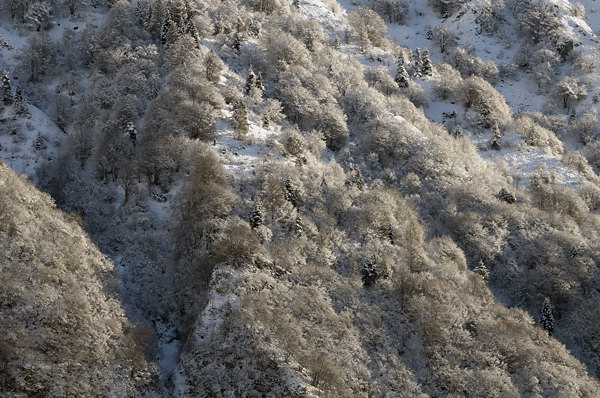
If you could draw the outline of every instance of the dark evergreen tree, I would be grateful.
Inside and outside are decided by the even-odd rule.
[[[254,209],[252,212],[250,219],[250,224],[252,229],[255,229],[264,224],[264,211],[262,206],[260,202],[256,202]]]
[[[472,271],[482,276],[484,281],[488,282],[487,281],[489,276],[489,271],[485,265],[483,261],[480,261],[478,265]]]
[[[233,38],[232,46],[231,46],[235,51],[238,54],[240,54],[241,50],[241,40],[238,33],[235,33],[234,37]]]
[[[554,318],[552,312],[552,306],[548,297],[547,296],[544,300],[540,322],[541,326],[546,330],[549,336],[552,336],[554,329]]]
[[[34,150],[39,151],[46,149],[47,147],[45,144],[43,137],[38,133],[34,142]]]
[[[295,220],[295,222],[293,226],[293,233],[298,237],[303,236],[304,234],[304,229],[301,217],[298,215]]]
[[[410,79],[409,75],[404,66],[404,65],[400,64],[398,67],[396,75],[394,79],[397,85],[401,88],[405,88],[409,86]]]
[[[253,67],[250,67],[247,78],[246,82],[245,91],[246,95],[250,94],[251,93],[253,88],[256,87],[256,83],[257,77],[252,68]]]
[[[517,199],[516,196],[505,188],[502,188],[499,192],[497,197],[501,200],[510,204],[516,203]]]
[[[423,75],[428,76],[432,76],[433,72],[433,65],[430,59],[429,51],[426,47],[422,52],[421,67],[421,71]]]
[[[262,74],[260,73],[259,72],[256,76],[255,83],[255,87],[261,91],[261,93],[264,89],[264,86],[262,80]]]
[[[456,124],[452,131],[451,130],[451,135],[456,138],[463,135],[464,133],[464,132],[460,124]]]
[[[188,35],[192,37],[195,41],[197,43],[201,42],[200,41],[200,37],[197,29],[195,25],[192,21],[189,21],[187,24],[187,29],[186,27],[187,33]]]
[[[299,195],[298,190],[294,183],[293,183],[291,179],[287,178],[285,182],[285,199],[291,203],[294,207],[298,208],[299,206]]]
[[[8,105],[12,104],[13,101],[12,90],[8,71],[4,70],[2,74],[2,100],[4,104],[8,104]]]
[[[417,78],[421,77],[422,65],[422,59],[421,52],[420,48],[416,48],[411,57],[412,64],[412,68],[413,76],[417,77]]]
[[[480,127],[486,129],[492,128],[495,125],[489,101],[486,98],[482,97],[478,106],[479,118],[477,122]]]
[[[30,116],[29,112],[24,102],[23,93],[21,87],[17,85],[15,90],[15,94],[13,103],[15,110],[19,116]]]
[[[497,150],[501,149],[501,141],[502,135],[500,130],[497,124],[493,124],[495,125],[492,128],[492,132],[493,134],[491,144],[492,149]]]
[[[137,141],[137,131],[133,123],[131,122],[126,123],[125,132],[126,135],[129,139],[131,143],[135,146]]]
[[[175,26],[169,9],[167,8],[165,12],[161,29],[161,43],[166,44],[169,39],[170,39],[172,34],[175,29]]]
[[[270,125],[270,119],[269,115],[265,114],[263,117],[262,121],[262,125],[264,129],[269,129]]]

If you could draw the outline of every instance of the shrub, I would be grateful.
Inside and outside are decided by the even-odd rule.
[[[529,117],[525,115],[520,115],[515,119],[514,124],[515,131],[524,138],[525,142],[529,145],[537,147],[553,154],[561,154],[564,150],[561,140],[557,139],[553,132],[540,126]]]

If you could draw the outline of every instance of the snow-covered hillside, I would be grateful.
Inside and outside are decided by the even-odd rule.
[[[450,0],[411,1],[369,0],[116,1],[32,3],[0,1],[0,69],[6,70],[0,93],[0,158],[53,197],[60,208],[78,215],[97,246],[109,257],[123,284],[122,306],[136,327],[123,332],[144,348],[144,359],[157,365],[160,380],[130,379],[137,396],[214,397],[595,396],[599,391],[600,358],[595,323],[600,306],[597,269],[600,198],[600,131],[598,123],[598,21],[595,1],[537,0],[526,1]],[[108,396],[130,396],[115,389]]]

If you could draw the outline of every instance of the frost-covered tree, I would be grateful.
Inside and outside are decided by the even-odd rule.
[[[429,49],[425,48],[422,53],[421,66],[421,71],[423,75],[428,76],[432,76],[433,72],[433,65],[431,61],[429,53]]]
[[[364,51],[371,45],[378,47],[382,46],[384,42],[384,36],[387,29],[384,21],[379,15],[369,8],[363,8],[358,10],[350,12],[348,17],[353,34],[353,36],[357,38],[362,51]]]
[[[21,116],[30,116],[29,112],[26,105],[24,101],[22,89],[20,85],[17,85],[15,90],[15,94],[13,104],[14,108],[15,106],[15,111]]]
[[[219,79],[220,74],[224,66],[223,62],[217,54],[212,50],[207,53],[204,61],[204,65],[206,72],[206,78],[209,82],[213,83],[217,83]]]
[[[555,87],[554,92],[556,96],[562,99],[563,108],[566,109],[574,102],[578,101],[583,98],[587,95],[587,91],[584,85],[580,83],[577,79],[571,76],[565,76]]]
[[[250,225],[252,229],[255,229],[263,225],[265,220],[265,216],[264,209],[261,203],[257,201],[250,217]]]
[[[161,43],[165,44],[174,38],[176,30],[177,30],[174,22],[172,18],[170,10],[167,8],[165,12],[161,26],[160,35]]]
[[[491,145],[492,149],[497,150],[501,149],[501,144],[502,134],[497,124],[492,125],[492,138],[490,146]]]
[[[473,268],[473,272],[474,272],[482,276],[483,280],[487,282],[489,275],[489,271],[482,260],[481,260],[475,268]]]
[[[409,86],[410,80],[410,79],[409,75],[404,66],[404,65],[399,64],[398,67],[394,80],[399,87],[401,88],[405,88]]]
[[[245,136],[249,130],[248,116],[245,103],[242,101],[238,101],[235,105],[233,109],[233,122],[236,134],[240,138]]]
[[[246,79],[245,90],[246,95],[250,95],[252,91],[256,88],[257,76],[254,71],[252,67],[250,67],[248,71],[248,75]]]
[[[449,29],[447,25],[443,24],[439,24],[434,27],[431,31],[430,35],[432,41],[437,45],[441,53],[445,53],[447,50],[456,45],[456,35]]]
[[[43,29],[48,29],[51,23],[52,14],[52,10],[49,3],[42,1],[32,3],[29,7],[25,15],[25,21],[30,25],[34,27],[37,32]]]
[[[416,48],[411,54],[411,72],[414,77],[418,78],[422,76],[422,71],[423,67],[422,62],[423,61],[420,48]]]
[[[546,330],[549,336],[552,336],[554,329],[554,319],[552,306],[549,298],[545,297],[543,304],[540,321],[541,326]]]

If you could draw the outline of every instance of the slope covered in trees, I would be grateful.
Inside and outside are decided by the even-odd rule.
[[[22,177],[15,175],[4,163],[0,163],[0,251],[2,270],[0,277],[0,326],[3,332],[0,342],[0,394],[5,397],[58,396],[101,396],[120,397],[150,394],[155,387],[156,366],[146,360],[146,354],[152,350],[152,332],[142,325],[135,325],[128,321],[120,303],[121,285],[110,261],[93,246],[80,226],[81,220],[76,214],[64,214],[56,208],[51,198],[39,192]]]
[[[162,396],[191,397],[317,396],[322,397],[471,396],[595,396],[599,394],[600,355],[596,324],[600,299],[597,270],[600,191],[598,185],[597,54],[592,2],[577,4],[559,0],[505,1],[374,1],[337,2],[332,0],[155,1],[33,4],[4,0],[1,37],[3,68],[0,152],[13,167],[24,171],[65,210],[82,215],[82,224],[105,254],[113,258],[124,287],[123,301],[129,317],[153,328],[117,326],[124,343],[157,344],[144,355],[162,369],[159,381],[116,373],[123,390],[106,392],[113,395],[141,394],[160,385]],[[92,301],[102,297],[107,276],[90,282]],[[46,255],[37,251],[29,257],[43,263]],[[17,301],[38,300],[34,294],[23,296]]]

